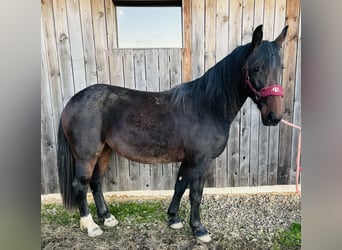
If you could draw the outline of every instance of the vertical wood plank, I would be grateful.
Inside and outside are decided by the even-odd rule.
[[[255,28],[260,25],[264,23],[264,0],[254,0],[254,28]]]
[[[228,55],[228,46],[229,44],[228,39],[229,19],[229,1],[225,0],[217,0],[216,7],[216,13],[217,11],[216,18],[216,62],[220,61],[223,58]]]
[[[105,0],[105,9],[106,25],[106,29],[108,49],[108,61],[109,67],[110,83],[113,85],[117,85],[115,77],[112,71],[113,71],[113,66],[114,68],[116,62],[113,61],[114,57],[114,50],[118,47],[117,44],[117,35],[116,14],[116,10],[112,0]]]
[[[244,0],[243,3],[243,11],[242,16],[243,14],[242,23],[242,44],[245,44],[251,42],[252,38],[253,31],[254,17],[254,0]]]
[[[145,53],[143,49],[137,49],[133,51],[134,67],[134,71],[135,83],[135,87],[137,90],[146,91],[147,89],[146,79],[145,58]]]
[[[268,164],[268,185],[276,185],[277,183],[278,168],[279,150],[279,126],[269,127],[269,141]],[[279,0],[275,2],[275,7],[274,28],[273,39],[275,39],[280,33],[284,27],[285,21],[285,16],[286,0]]]
[[[268,183],[269,175],[268,170],[269,172],[269,161],[268,163],[269,155],[269,138],[270,128],[262,124],[260,118],[259,133],[259,166],[258,181],[259,185],[267,185]],[[264,5],[264,14],[263,21],[264,25],[263,27],[264,39],[273,39],[273,28],[274,12],[275,4],[274,0],[265,0]],[[272,20],[272,22],[269,21]],[[260,116],[260,111],[259,114]]]
[[[106,22],[105,15],[104,0],[98,0],[96,1],[91,1],[93,21],[93,25],[95,42],[95,49],[96,61],[98,80],[99,83],[105,83],[109,84],[110,82],[109,70],[108,53],[107,41],[106,32]]]
[[[228,140],[228,166],[229,182],[229,186],[239,186],[240,168],[239,170],[240,162],[240,144],[239,140],[240,126],[240,111],[234,119],[231,124],[230,131],[230,136]],[[229,31],[228,44],[230,53],[234,49],[241,44],[241,29],[242,7],[242,0],[238,0],[236,1],[230,1],[229,16],[230,16],[229,23]]]
[[[216,46],[216,39],[215,41],[216,33],[216,0],[206,0],[205,3],[205,38],[204,59],[204,67],[205,71],[206,71],[214,65],[216,60],[216,52],[215,54]]]
[[[146,72],[146,87],[147,91],[151,91],[158,92],[159,90],[159,78],[158,59],[158,53],[157,55],[158,50],[156,49],[148,49],[146,50],[145,51],[145,60],[146,66],[145,64]]]
[[[250,110],[250,106],[251,104],[249,100],[247,100],[241,109],[240,122],[240,151],[239,160],[240,164],[239,179],[239,186],[248,186],[249,184],[249,179],[250,161],[249,152],[254,149],[253,146],[249,147],[250,143],[250,125],[251,121]]]
[[[124,62],[123,56],[123,52],[125,51],[118,49],[113,49],[111,56],[112,57],[110,61],[111,61],[111,84],[114,85],[124,87],[124,67],[123,60]]]
[[[172,88],[180,83],[181,83],[182,72],[181,65],[181,57],[180,50],[175,48],[171,49],[169,49],[170,67],[169,66],[170,76],[170,84]]]
[[[253,102],[251,105],[251,124],[250,153],[250,186],[257,186],[258,184],[259,161],[259,126],[263,126],[260,119],[260,112],[256,105]],[[264,23],[263,22],[264,0],[255,0],[254,5],[254,28]],[[267,183],[266,178],[264,183]]]
[[[55,33],[54,19],[52,1],[48,0],[43,0],[41,3],[42,29],[42,34],[44,37],[42,44],[42,48],[46,49],[47,62],[48,66],[45,70],[47,71],[49,79],[50,86],[49,86],[51,98],[51,103],[53,112],[53,116],[54,132],[58,127],[60,114],[63,108],[61,86],[60,71],[58,62],[57,45]],[[56,135],[54,140],[57,141]],[[43,95],[42,98],[46,98]]]
[[[192,77],[191,53],[191,4],[191,0],[183,0],[182,6],[183,22],[183,41],[182,62],[182,81],[185,82],[191,81]]]
[[[72,69],[74,82],[74,86],[75,92],[77,92],[86,87],[85,68],[83,50],[82,32],[80,20],[79,1],[77,0],[67,0],[66,3],[67,10],[68,26],[70,38],[70,42]]]
[[[297,40],[296,45],[295,51],[296,55],[296,61],[292,62],[295,64],[295,74],[293,100],[293,123],[301,126],[301,71],[300,67],[301,63],[301,25],[300,6],[298,6],[298,20],[291,20],[289,25],[293,24],[297,24],[298,34],[295,40]],[[290,158],[291,160],[289,184],[296,184],[296,172],[297,168],[296,161],[297,154],[301,153],[297,151],[298,143],[299,130],[294,128],[292,130],[292,137],[291,154]],[[296,34],[293,35],[296,36]]]
[[[169,67],[170,62],[169,57],[169,49],[159,49],[158,52],[158,59],[159,79],[159,85],[160,91],[165,91],[171,88],[170,71],[169,73],[170,65]]]
[[[296,71],[295,87],[294,100],[294,104],[293,123],[297,125],[301,126],[301,72],[300,68],[301,64],[301,17],[299,17],[298,46],[297,44]],[[291,149],[291,167],[289,184],[295,184],[296,182],[296,176],[297,166],[296,159],[298,154],[301,154],[301,152],[298,152],[298,139],[300,131],[299,130],[294,128],[293,131],[293,137]]]
[[[42,32],[41,37],[42,52],[41,69],[41,96],[42,94],[41,103],[41,163],[42,161],[41,170],[42,175],[41,178],[41,192],[45,193],[49,193],[58,192],[57,162],[56,157],[56,144],[54,130],[53,113],[51,101],[52,101],[50,93],[50,81],[48,71],[49,73],[49,67],[47,58],[45,38]]]
[[[275,4],[275,0],[264,0],[264,18],[263,35],[263,39],[266,40],[272,40],[273,38],[274,30],[274,26]]]
[[[229,23],[229,41],[228,39],[229,46],[229,50],[230,52],[238,46],[241,45],[241,39],[242,33],[241,35],[242,29],[241,30],[242,10],[242,0],[236,0],[234,1],[230,1],[229,16],[230,16]]]
[[[55,24],[57,44],[58,59],[60,70],[61,80],[62,98],[63,106],[67,105],[66,104],[74,94],[74,85],[72,68],[70,48],[69,37],[69,33],[68,29],[67,20],[66,7],[65,0],[57,0],[53,2],[54,18]]]
[[[134,69],[133,50],[131,49],[125,49],[123,52],[123,67],[124,83],[124,87],[128,88],[133,89],[135,88]]]
[[[252,103],[249,97],[242,107],[241,111],[240,130],[240,186],[248,186],[250,183],[250,151],[255,149],[255,145],[250,145],[251,139],[251,107]],[[254,10],[254,0],[245,0],[243,3],[242,41],[243,45],[251,41],[252,37],[253,26]]]
[[[83,50],[84,56],[85,70],[87,86],[94,84],[98,82],[97,75],[96,65],[95,50],[95,41],[93,28],[93,24],[91,4],[90,0],[82,0],[79,2],[80,6],[81,26],[82,30]]]
[[[195,79],[203,75],[204,71],[204,0],[200,0],[191,2],[192,6],[192,19],[191,17],[192,25],[191,31],[192,35],[191,42],[192,40],[191,49],[191,58],[192,74],[192,78]]]
[[[40,187],[41,186],[40,190],[41,194],[48,194],[49,192],[48,188],[47,187],[47,175],[45,169],[46,171],[46,165],[45,167],[46,159],[45,155],[42,151],[41,153],[41,183]],[[41,139],[41,149],[43,149],[43,142]],[[41,132],[42,134],[42,131]]]
[[[286,67],[283,72],[283,77],[284,99],[283,98],[284,103],[285,111],[283,115],[283,119],[292,122],[293,118],[293,107],[295,83],[296,60],[294,60],[296,56],[298,37],[298,29],[300,2],[296,0],[288,0],[286,7],[286,15],[287,23],[289,26],[284,48],[284,64]],[[292,128],[283,124],[280,127],[280,135],[279,162],[277,184],[288,184],[291,166],[291,156],[292,134]]]
[[[118,48],[118,41],[117,22],[116,9],[114,4],[112,0],[105,0],[105,7],[106,19],[107,37],[109,48],[115,49]]]
[[[216,63],[226,56],[227,56],[228,52],[228,31],[229,9],[229,1],[225,0],[216,0],[216,18],[214,26],[216,30],[215,35],[216,33],[215,40],[215,57]],[[221,155],[217,158],[215,163],[216,167],[215,169],[216,173],[216,186],[221,187],[228,186],[228,172],[227,145]],[[212,40],[214,37],[211,37]]]

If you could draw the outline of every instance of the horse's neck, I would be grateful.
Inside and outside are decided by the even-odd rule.
[[[240,110],[247,98],[247,95],[243,94],[243,91],[239,88],[244,86],[239,86],[237,90],[236,87],[232,87],[231,89],[228,89],[228,97],[227,106],[227,114],[225,115],[229,121],[232,121]]]
[[[245,86],[243,84],[243,76],[241,76],[241,68],[243,67],[243,63],[239,63],[242,65],[237,65],[231,62],[228,62],[229,66],[221,67],[221,70],[224,70],[225,67],[230,67],[229,74],[222,78],[222,86],[226,87],[225,92],[226,90],[227,106],[225,110],[227,112],[223,115],[231,122],[235,117],[248,97],[245,90]],[[227,74],[227,70],[226,72],[221,72],[221,74]],[[230,60],[235,60],[231,58]]]

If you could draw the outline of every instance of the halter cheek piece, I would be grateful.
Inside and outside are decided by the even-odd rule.
[[[256,100],[257,102],[260,98],[264,98],[270,96],[283,96],[284,91],[281,85],[276,84],[269,86],[263,88],[258,91],[254,88],[250,80],[248,73],[248,66],[246,69],[246,73],[245,82],[246,84],[255,95]]]

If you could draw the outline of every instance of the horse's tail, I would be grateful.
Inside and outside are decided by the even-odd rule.
[[[77,205],[75,195],[72,184],[75,174],[75,160],[72,154],[71,149],[63,130],[61,121],[60,121],[58,130],[57,147],[57,163],[58,167],[59,185],[62,196],[64,206],[68,209],[74,208]]]

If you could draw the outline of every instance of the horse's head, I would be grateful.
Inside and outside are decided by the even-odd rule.
[[[251,46],[251,53],[247,60],[243,70],[245,75],[244,81],[248,89],[249,95],[257,105],[261,113],[262,121],[264,125],[271,126],[277,125],[282,118],[283,108],[283,88],[278,84],[280,79],[283,67],[280,54],[281,46],[285,38],[287,32],[288,26],[284,28],[279,36],[273,41],[262,41],[263,34],[262,29],[262,24],[254,30]]]

